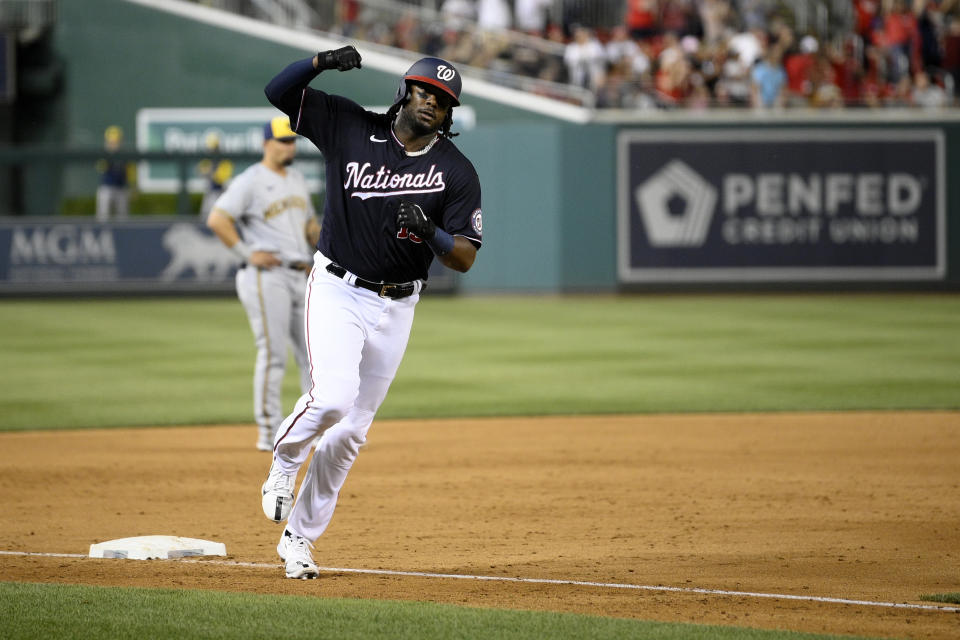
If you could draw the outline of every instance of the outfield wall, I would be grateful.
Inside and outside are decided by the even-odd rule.
[[[960,247],[960,231],[957,224],[960,121],[924,119],[921,111],[906,114],[873,113],[804,119],[792,118],[722,122],[617,125],[617,280],[625,287],[680,283],[804,283],[954,287],[960,280],[960,273],[950,259]]]
[[[960,273],[950,257],[960,255],[960,227],[953,212],[960,206],[960,118],[949,113],[903,112],[824,113],[762,117],[753,113],[653,114],[600,113],[585,125],[558,104],[556,117],[481,97],[483,90],[464,93],[464,102],[475,109],[476,125],[455,140],[477,168],[483,185],[484,246],[474,268],[458,285],[464,292],[534,292],[643,290],[682,287],[722,288],[793,285],[817,288],[854,287],[958,288]],[[63,2],[57,42],[68,68],[67,148],[95,149],[107,124],[122,124],[132,143],[137,115],[142,109],[181,108],[267,107],[261,87],[284,62],[307,55],[306,45],[292,34],[287,44],[117,0]],[[367,104],[382,104],[393,92],[397,80],[386,62],[361,72],[323,74],[323,86]],[[85,167],[44,173],[26,181],[33,213],[50,216],[56,196],[91,191],[96,174]]]
[[[557,291],[754,287],[769,286],[954,289],[960,282],[960,272],[951,256],[960,256],[960,162],[960,122],[953,120],[910,120],[863,113],[857,121],[846,118],[741,120],[709,123],[669,118],[629,123],[478,125],[479,134],[462,142],[484,179],[485,259],[495,254],[492,268],[479,267],[463,283],[465,289],[533,287]]]
[[[204,224],[194,218],[152,216],[142,220],[106,223],[98,223],[91,219],[43,218],[0,218],[0,295],[93,294],[170,294],[185,293],[219,294],[235,292],[235,275],[242,262],[224,246]],[[435,262],[429,273],[430,294],[449,294],[456,290],[458,275]]]

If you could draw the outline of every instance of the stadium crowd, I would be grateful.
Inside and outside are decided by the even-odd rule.
[[[960,0],[853,0],[848,24],[822,35],[797,32],[790,3],[774,0],[626,0],[621,23],[606,27],[588,26],[575,11],[558,11],[555,0],[438,0],[441,21],[422,21],[417,11],[406,11],[397,20],[385,21],[366,9],[363,0],[340,0],[337,24],[328,29],[355,38],[445,58],[473,67],[584,87],[594,94],[596,107],[634,109],[702,109],[716,107],[790,108],[897,107],[937,108],[955,105],[954,85],[960,71]]]

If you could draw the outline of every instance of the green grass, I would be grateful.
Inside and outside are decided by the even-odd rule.
[[[414,399],[416,388],[430,388],[430,413],[477,415],[606,412],[673,412],[955,408],[960,406],[960,342],[956,330],[960,317],[960,297],[854,296],[707,296],[477,300],[469,299],[418,311],[413,343],[396,384],[411,393],[392,393],[384,408],[398,415],[415,416],[425,410]]]
[[[131,194],[129,206],[131,216],[169,216],[178,214],[179,194],[149,193],[134,190]],[[58,212],[61,216],[93,216],[96,209],[95,196],[79,196],[61,199]],[[199,212],[203,195],[199,193],[188,193],[188,209],[183,214],[193,214]],[[313,199],[316,210],[322,211],[322,200],[315,194]]]
[[[380,418],[603,413],[823,410],[952,409],[960,408],[960,345],[960,296],[896,295],[532,297],[425,298],[420,304],[404,363],[380,413]],[[130,300],[6,300],[0,303],[0,354],[0,429],[252,422],[251,394],[254,347],[244,313],[235,298]],[[285,406],[290,407],[298,393],[291,363],[285,383]]]
[[[782,640],[805,640],[839,638],[832,636],[684,624],[672,624],[555,613],[479,609],[436,604],[336,599],[295,596],[271,596],[210,592],[0,583],[0,629],[5,640],[43,638],[47,640],[100,638],[165,640],[234,638],[275,640],[320,639],[406,640],[494,638],[498,640],[573,640],[642,638],[652,640]]]
[[[146,193],[135,191],[131,193],[129,205],[130,215],[162,215],[167,216],[176,214],[177,210],[179,194],[166,194]],[[63,199],[60,203],[59,214],[71,216],[93,216],[96,209],[95,196],[79,196]],[[189,212],[199,212],[202,194],[190,193],[188,197],[189,201]]]
[[[920,596],[921,600],[941,603],[960,604],[960,592],[952,592],[950,593],[926,594]]]
[[[410,347],[380,417],[416,417],[590,413],[858,409],[956,409],[960,404],[960,340],[956,339],[960,302],[957,296],[713,296],[426,298],[419,306]],[[253,344],[244,313],[235,298],[131,300],[4,300],[0,305],[0,429],[250,422]],[[560,614],[471,609],[441,605],[215,593],[0,583],[0,636],[7,638],[392,638],[703,638],[826,638],[807,634],[667,624]],[[287,406],[298,395],[292,370],[284,384]]]

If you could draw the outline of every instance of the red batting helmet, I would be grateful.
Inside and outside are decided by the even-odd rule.
[[[451,97],[453,106],[460,106],[459,97],[462,85],[460,74],[450,62],[439,58],[431,57],[426,57],[419,60],[412,65],[401,79],[394,104],[403,100],[407,93],[407,86],[409,82],[418,82],[434,86],[442,90]]]

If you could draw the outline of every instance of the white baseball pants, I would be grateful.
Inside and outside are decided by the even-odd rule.
[[[106,185],[101,185],[97,188],[95,200],[95,219],[99,222],[105,222],[111,219],[111,211],[117,220],[127,220],[129,212],[129,202],[130,196],[128,187],[117,187]]]
[[[287,529],[313,542],[324,532],[332,518],[340,490],[402,360],[408,341],[419,293],[400,299],[382,298],[374,292],[354,286],[324,270],[330,260],[317,252],[306,292],[306,342],[310,362],[312,386],[298,401],[294,410],[280,425],[275,443],[274,457],[284,473],[295,474],[307,458],[312,440],[322,434],[288,520]]]

